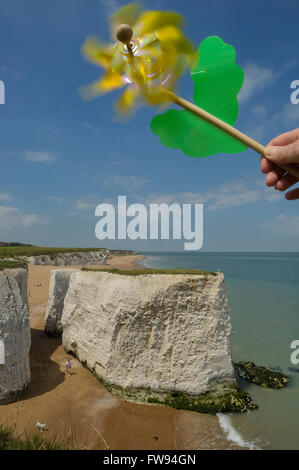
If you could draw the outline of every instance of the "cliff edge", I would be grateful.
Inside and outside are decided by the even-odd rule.
[[[30,263],[36,265],[43,265],[66,266],[74,266],[97,265],[106,265],[109,255],[109,250],[100,249],[102,250],[86,251],[64,252],[52,254],[47,254],[37,255],[26,257],[26,260]]]
[[[27,269],[8,269],[0,272],[0,404],[8,403],[17,400],[29,386],[30,380],[29,351],[31,343],[30,330],[30,322],[27,301]]]

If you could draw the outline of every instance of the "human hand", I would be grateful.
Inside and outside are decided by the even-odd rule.
[[[280,135],[271,141],[266,148],[266,152],[267,158],[261,156],[261,170],[266,176],[266,186],[273,186],[280,191],[285,191],[299,181],[297,178],[279,167],[281,165],[291,164],[299,168],[299,128]],[[285,197],[289,200],[299,199],[299,187],[286,193]]]

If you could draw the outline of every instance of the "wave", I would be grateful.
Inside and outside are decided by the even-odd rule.
[[[222,413],[217,413],[219,424],[222,429],[226,435],[227,439],[240,447],[243,447],[247,449],[254,450],[261,450],[261,448],[256,446],[256,445],[251,442],[245,440],[242,436],[233,426],[230,416],[226,415]]]

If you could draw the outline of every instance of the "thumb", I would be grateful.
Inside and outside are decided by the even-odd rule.
[[[299,150],[298,141],[285,146],[266,146],[265,156],[273,162],[279,166],[280,165],[291,163],[299,163]]]

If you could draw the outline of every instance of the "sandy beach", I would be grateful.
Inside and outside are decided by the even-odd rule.
[[[92,449],[231,449],[238,448],[226,440],[223,432],[218,423],[218,417],[190,412],[176,410],[162,406],[137,404],[115,397],[86,369],[74,358],[65,352],[60,338],[47,337],[44,332],[44,319],[48,297],[50,273],[54,269],[67,269],[64,267],[29,265],[28,295],[31,319],[32,343],[30,354],[31,372],[32,376],[31,389],[20,402],[0,406],[0,423],[15,423],[19,432],[32,431],[37,421],[46,424],[48,430],[43,432],[57,434],[62,436],[73,435],[76,448],[82,447]],[[143,269],[136,261],[143,259],[140,255],[112,257],[107,265],[121,269]],[[65,375],[64,368],[67,357],[71,359],[72,373],[70,377]]]

